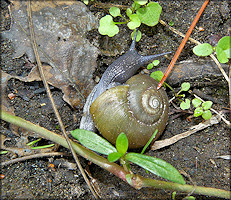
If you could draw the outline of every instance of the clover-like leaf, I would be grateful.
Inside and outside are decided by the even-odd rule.
[[[184,100],[182,103],[181,101],[180,108],[183,110],[185,110],[190,108],[190,100],[189,99],[185,99],[185,103]]]
[[[206,110],[210,109],[213,103],[212,101],[206,101],[202,103],[202,107],[205,111]]]
[[[113,152],[117,152],[116,148],[106,140],[95,133],[87,130],[80,129],[76,129],[76,130],[71,131],[71,135],[75,138],[84,146],[92,150],[105,155],[108,155]]]
[[[226,36],[222,38],[221,38],[218,43],[216,49],[217,55],[217,59],[218,57],[219,62],[223,63],[227,63],[229,59],[230,57],[231,59],[231,38],[230,36]]]
[[[114,17],[121,16],[120,11],[120,9],[116,7],[112,7],[109,9],[109,13]]]
[[[140,18],[141,22],[149,26],[155,26],[159,21],[160,16],[162,9],[162,7],[158,4],[160,3],[154,2],[150,2],[143,8],[139,8],[136,13],[137,13],[138,17]]]
[[[203,113],[204,112],[202,107],[197,107],[194,111],[194,116],[197,117],[202,115]]]
[[[156,72],[152,72],[150,75],[150,77],[151,77],[157,81],[157,82],[161,82],[159,81],[161,80],[163,76],[163,72],[161,71],[154,71]]]
[[[100,34],[104,35],[108,35],[109,37],[113,37],[115,35],[119,32],[119,28],[118,27],[113,20],[112,16],[111,15],[108,15],[104,16],[104,17],[100,19],[100,24],[98,29]]]
[[[212,54],[213,50],[213,47],[208,43],[202,43],[204,44],[200,44],[194,47],[193,49],[193,53],[198,56],[204,56],[202,57],[207,56],[211,54]]]
[[[199,98],[194,98],[192,101],[193,106],[196,108],[200,106],[201,104],[201,100],[197,99]]]
[[[129,153],[125,155],[125,159],[136,164],[149,171],[157,175],[170,181],[175,182],[181,184],[185,184],[185,182],[182,176],[181,175],[172,165],[161,159],[145,155],[136,153]]]
[[[130,27],[128,28],[132,30],[140,26],[141,24],[141,22],[138,16],[136,15],[138,14],[133,14],[129,16],[129,17],[131,21],[129,22],[128,22],[127,26]]]
[[[207,120],[211,119],[212,115],[211,111],[209,110],[205,110],[202,115],[202,118],[206,120]]]

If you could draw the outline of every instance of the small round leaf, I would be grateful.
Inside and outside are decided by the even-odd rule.
[[[136,13],[137,13],[138,17],[140,18],[141,22],[149,26],[156,26],[154,25],[158,24],[160,16],[162,9],[162,7],[158,4],[160,3],[154,2],[150,2],[143,8],[139,8]]]
[[[190,83],[189,82],[185,82],[181,84],[181,91],[188,91],[190,88]]]
[[[218,57],[219,62],[224,63],[228,62],[228,59],[231,58],[231,37],[229,36],[224,36],[226,37],[221,38],[218,43],[217,46],[216,50],[217,54],[217,59]]]
[[[100,19],[100,24],[98,29],[100,34],[104,35],[108,35],[109,37],[113,37],[115,35],[119,32],[119,28],[118,27],[113,20],[112,16],[111,15],[108,15],[104,16],[104,17]]]
[[[132,10],[129,8],[127,8],[126,13],[128,17],[132,14]]]
[[[192,101],[193,106],[196,108],[200,106],[201,104],[201,100],[200,100],[196,98],[195,97]]]
[[[140,5],[144,5],[149,1],[147,0],[134,0],[134,2]]]
[[[206,110],[210,109],[213,103],[212,101],[204,101],[206,102],[202,103],[202,107],[205,111]]]
[[[148,71],[149,70],[153,68],[154,67],[153,63],[149,63],[147,66]]]
[[[139,18],[136,14],[133,14],[129,16],[129,17],[131,21],[129,22],[128,22],[127,26],[130,27],[128,28],[132,30],[140,26],[141,24],[141,22]]]
[[[183,110],[185,110],[190,108],[190,100],[189,99],[185,99],[185,103],[184,100],[182,103],[181,101],[180,108]]]
[[[213,47],[208,43],[204,43],[199,45],[198,45],[193,48],[193,53],[198,56],[207,56],[211,54],[212,54],[213,50]]]
[[[161,62],[159,60],[155,60],[152,62],[154,66],[156,66]]]
[[[211,111],[209,110],[205,110],[202,115],[202,118],[206,120],[207,120],[211,119],[212,115]]]
[[[116,7],[112,7],[109,9],[109,13],[114,17],[116,17],[122,15],[120,13],[120,9]]]
[[[202,115],[203,113],[204,112],[202,107],[197,107],[194,111],[194,116],[197,117]]]
[[[159,81],[161,80],[163,76],[163,72],[161,71],[154,71],[156,72],[152,72],[150,75],[150,77],[151,77],[157,81],[157,82],[161,82]]]

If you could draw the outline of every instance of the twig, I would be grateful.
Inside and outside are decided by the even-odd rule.
[[[163,77],[159,83],[157,87],[158,90],[162,85],[167,77],[171,71],[174,65],[183,49],[186,43],[194,28],[201,15],[209,2],[209,0],[205,0],[205,1],[201,8],[197,14],[189,29],[184,38],[182,42],[177,50],[168,67]]]
[[[47,157],[56,156],[68,156],[69,154],[61,152],[51,152],[47,153],[43,153],[35,154],[27,156],[22,157],[7,161],[3,162],[1,162],[1,165],[2,167],[8,165],[13,164],[18,162],[22,162],[23,161],[32,159],[37,158]]]
[[[151,150],[156,150],[173,144],[182,139],[187,137],[196,132],[204,129],[215,124],[219,123],[220,120],[215,116],[214,116],[209,120],[208,120],[203,123],[201,123],[190,128],[192,130],[187,131],[167,139],[162,140],[158,141],[154,141],[156,142],[152,145]]]
[[[29,0],[28,3],[28,13],[29,23],[31,38],[32,43],[36,59],[38,66],[39,72],[48,96],[52,106],[54,112],[59,123],[61,129],[70,149],[74,159],[84,178],[92,193],[97,200],[98,198],[98,197],[94,190],[91,186],[90,182],[87,177],[84,170],[81,165],[81,164],[71,144],[70,140],[67,135],[66,132],[65,128],[63,124],[59,113],[55,105],[49,86],[47,82],[43,71],[42,64],[40,60],[38,51],[36,43],[34,31],[33,26],[32,17],[31,0]]]
[[[157,189],[163,189],[175,191],[188,192],[186,193],[193,191],[195,188],[194,194],[213,196],[230,199],[230,191],[228,191],[221,189],[206,187],[199,186],[195,187],[191,185],[186,185],[188,184],[183,185],[176,183],[157,180],[143,177],[139,175],[135,174],[133,179],[128,183],[126,179],[127,172],[120,166],[115,163],[110,163],[106,158],[102,157],[88,149],[77,143],[71,141],[71,145],[72,144],[75,151],[80,155],[111,173],[118,177],[136,189],[140,189],[144,187],[151,187]],[[64,137],[32,123],[21,118],[13,115],[2,110],[0,110],[0,115],[3,120],[10,123],[28,130],[39,134],[43,137],[67,148],[69,148],[67,143]]]

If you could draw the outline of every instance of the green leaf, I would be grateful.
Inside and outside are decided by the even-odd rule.
[[[127,152],[128,148],[128,141],[127,137],[125,133],[120,133],[117,138],[116,143],[116,148],[118,152],[123,154],[123,155]]]
[[[182,200],[195,200],[196,198],[192,196],[187,196],[189,197],[186,197]]]
[[[147,0],[134,0],[134,2],[140,5],[144,5],[149,1]]]
[[[194,111],[194,116],[197,117],[202,115],[203,113],[204,112],[202,107],[197,107]]]
[[[138,42],[141,38],[141,32],[138,30],[136,38],[136,42]],[[132,40],[133,40],[136,32],[136,30],[134,30],[131,35]]]
[[[212,101],[206,101],[202,103],[202,107],[205,111],[206,110],[210,109],[213,103]]]
[[[113,152],[117,152],[116,148],[106,140],[95,133],[87,130],[80,129],[76,129],[76,130],[71,131],[71,135],[75,138],[84,146],[92,150],[105,155],[108,155]]]
[[[31,146],[31,149],[40,149],[49,148],[55,145],[53,144],[48,144],[50,145],[37,146],[35,147]]]
[[[149,70],[153,68],[154,67],[153,63],[149,63],[147,66],[148,71]]]
[[[213,50],[213,47],[208,43],[202,43],[204,44],[200,44],[194,47],[193,49],[193,53],[198,56],[207,56],[211,54],[212,54]]]
[[[192,101],[193,106],[196,108],[200,106],[201,104],[201,100],[197,99],[199,98],[194,98]]]
[[[139,9],[140,7],[140,5],[136,3],[133,3],[132,5],[132,9],[135,10]]]
[[[125,177],[127,182],[131,185],[132,185],[132,179],[133,175],[131,174],[126,174],[126,176]]]
[[[156,66],[161,62],[159,60],[155,60],[152,62],[154,66]]]
[[[144,147],[141,152],[142,155],[155,137],[158,132],[158,129],[156,129],[154,133],[150,139],[149,140]]]
[[[8,151],[0,151],[0,155],[2,155],[8,153]]]
[[[149,26],[154,26],[158,23],[162,9],[162,7],[156,2],[150,2],[143,8],[139,8],[136,13],[137,13],[138,17],[140,18],[141,22]]]
[[[217,46],[216,50],[217,54],[217,59],[218,57],[219,62],[224,63],[228,62],[228,59],[231,58],[231,38],[230,36],[226,36],[222,38],[221,38],[218,43]]]
[[[121,158],[123,155],[122,153],[117,152],[113,152],[109,154],[107,158],[109,162],[114,162]]]
[[[120,9],[116,7],[112,7],[109,9],[109,13],[114,17],[121,16],[120,11]]]
[[[163,76],[163,72],[161,71],[154,71],[156,72],[152,72],[150,75],[150,77],[151,77],[157,81],[157,82],[161,82],[159,81],[161,80]]]
[[[205,110],[202,115],[202,118],[206,120],[207,120],[211,119],[212,115],[211,111],[209,110]]]
[[[119,32],[119,28],[118,27],[113,20],[112,16],[111,15],[108,15],[104,16],[104,17],[100,19],[100,24],[98,30],[100,34],[104,35],[108,35],[109,37],[113,37],[115,35]]]
[[[129,8],[127,8],[126,13],[128,17],[132,14],[132,10]]]
[[[181,84],[181,91],[188,91],[190,88],[190,83],[189,82],[185,82]]]
[[[173,24],[175,23],[171,20],[168,24],[171,26],[175,25]]]
[[[127,26],[130,27],[128,28],[132,30],[140,26],[141,24],[141,22],[138,16],[136,15],[138,14],[133,14],[129,16],[129,17],[131,21],[129,22],[128,22]]]
[[[183,178],[179,172],[170,164],[163,160],[158,158],[156,158],[149,156],[136,153],[129,153],[125,155],[125,159],[136,164],[149,171],[157,175],[170,181],[175,182],[181,184],[185,184],[185,182]]]
[[[190,100],[189,99],[185,99],[185,103],[184,100],[182,103],[181,101],[180,108],[183,110],[185,110],[190,108]]]

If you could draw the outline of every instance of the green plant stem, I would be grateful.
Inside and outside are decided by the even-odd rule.
[[[125,21],[127,22],[113,22],[116,24],[125,24],[129,22],[130,21]]]
[[[207,195],[230,199],[230,192],[220,189],[204,187],[189,185],[183,185],[171,182],[161,181],[143,177],[135,174],[130,185],[137,189],[141,189],[143,187],[151,187],[159,189],[166,189],[175,191],[190,192],[194,191],[194,194]],[[54,142],[59,144],[67,148],[69,147],[64,137],[32,123],[21,118],[13,115],[1,110],[1,119],[5,121],[39,134],[43,137]],[[128,173],[120,166],[114,163],[110,163],[106,158],[102,157],[88,149],[75,142],[71,141],[73,148],[78,154],[106,170],[112,173],[116,176],[120,178],[124,181],[128,183],[125,177]]]

